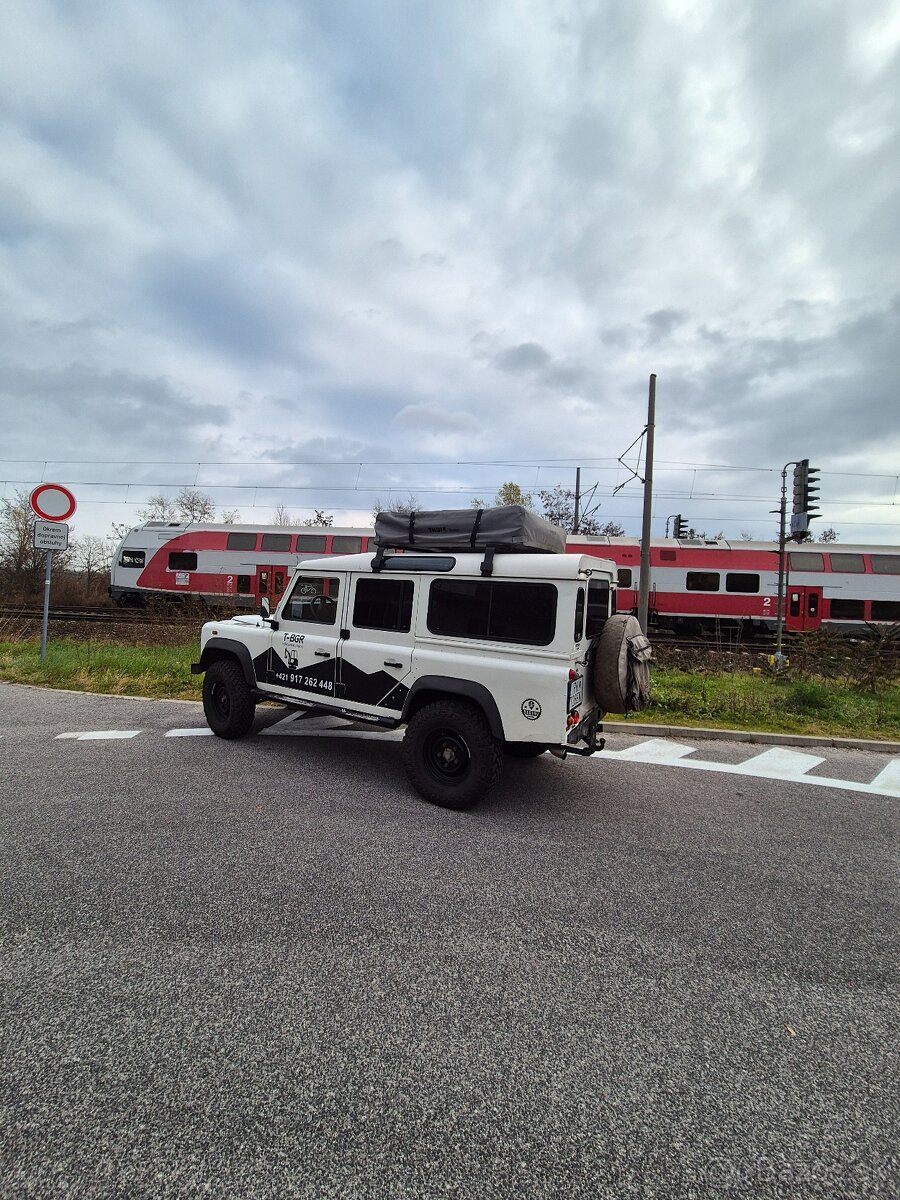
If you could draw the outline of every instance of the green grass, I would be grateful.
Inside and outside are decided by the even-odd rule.
[[[738,729],[900,740],[900,684],[886,684],[873,694],[833,680],[778,678],[747,671],[718,673],[656,668],[653,677],[653,700],[650,708],[636,717],[641,721]],[[98,693],[121,694],[159,698],[200,699],[201,678],[190,675],[190,665],[199,651],[194,637],[187,644],[168,646],[139,646],[60,638],[49,644],[46,664],[40,664],[38,641],[0,642],[0,680]]]
[[[190,663],[195,660],[199,652],[196,640],[182,646],[128,645],[67,639],[59,639],[48,643],[46,663],[40,663],[39,641],[0,642],[0,678],[7,681],[99,693],[178,699],[200,699],[201,678],[190,675]]]
[[[654,671],[651,707],[634,719],[663,724],[683,724],[725,728],[882,739],[900,739],[900,685],[886,684],[876,692],[863,691],[838,681],[828,680],[779,678],[747,672],[697,673],[671,669]]]

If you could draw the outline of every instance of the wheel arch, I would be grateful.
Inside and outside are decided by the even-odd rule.
[[[235,659],[241,667],[245,680],[250,688],[256,692],[258,685],[249,651],[242,643],[229,639],[216,639],[204,648],[199,663],[191,664],[191,674],[199,674],[205,672],[214,662],[229,659]]]
[[[400,723],[406,723],[419,711],[428,704],[448,697],[467,699],[481,710],[488,724],[492,736],[500,740],[504,740],[502,720],[497,704],[489,690],[483,685],[473,681],[437,676],[423,676],[414,683],[406,697]]]

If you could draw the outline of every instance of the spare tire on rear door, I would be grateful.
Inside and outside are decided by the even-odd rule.
[[[600,706],[607,712],[625,714],[645,708],[650,701],[650,676],[649,665],[652,651],[649,640],[643,633],[637,619],[633,615],[617,614],[606,619],[596,649],[593,674],[594,693]]]

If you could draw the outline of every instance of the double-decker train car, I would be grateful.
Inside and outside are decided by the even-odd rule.
[[[116,550],[111,571],[110,596],[119,605],[141,605],[154,598],[202,601],[210,605],[257,609],[265,598],[274,608],[285,589],[290,573],[302,559],[364,551],[374,534],[372,528],[321,528],[219,524],[187,524],[176,522],[151,521],[129,531]]]
[[[275,607],[293,570],[304,558],[360,552],[370,548],[373,528],[355,527],[322,528],[154,522],[131,529],[118,547],[112,565],[110,595],[119,604],[142,604],[151,598],[189,598],[217,606],[257,609],[264,599]],[[713,628],[738,630],[746,634],[773,630],[777,619],[778,573],[777,543],[654,539],[651,544],[650,625],[689,632]],[[787,549],[784,615],[787,629],[811,631],[824,625],[846,632],[863,631],[871,624],[900,622],[900,549],[886,546],[808,544]],[[568,551],[611,559],[618,565],[618,611],[636,610],[640,583],[640,544],[637,538],[568,536]]]
[[[746,634],[774,631],[777,620],[778,596],[778,543],[667,539],[651,541],[649,608],[651,625],[692,633],[710,628],[737,629]],[[864,631],[871,624],[900,622],[900,550],[885,545],[789,544],[785,556],[784,627],[797,631],[813,631],[823,625],[843,632]],[[640,583],[640,544],[638,539],[568,536],[568,549],[580,553],[592,553],[613,559],[618,567],[618,610],[636,610]]]

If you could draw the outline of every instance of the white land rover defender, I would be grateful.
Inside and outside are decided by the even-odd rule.
[[[453,809],[465,809],[491,792],[500,778],[504,753],[529,758],[545,753],[590,755],[603,747],[600,720],[604,712],[643,708],[649,698],[649,644],[633,616],[615,615],[615,565],[595,557],[524,549],[529,541],[556,543],[558,529],[512,506],[493,510],[403,515],[403,536],[386,521],[376,522],[378,552],[306,560],[297,568],[275,613],[209,622],[202,629],[200,658],[191,671],[204,674],[203,701],[209,727],[222,738],[237,738],[250,731],[258,699],[269,699],[391,729],[406,725],[403,757],[410,781],[429,802]],[[508,530],[510,519],[527,527],[523,539]],[[505,525],[500,537],[489,517],[499,512]],[[454,526],[466,522],[465,541]]]

